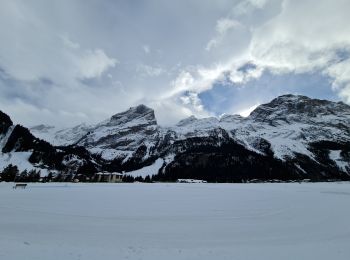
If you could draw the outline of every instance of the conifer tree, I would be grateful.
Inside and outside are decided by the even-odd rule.
[[[3,170],[1,174],[2,180],[7,182],[16,181],[16,178],[19,172],[18,167],[15,165],[10,164]]]
[[[27,170],[25,168],[25,170],[21,172],[16,180],[19,181],[23,182],[28,181],[28,175],[29,175]]]

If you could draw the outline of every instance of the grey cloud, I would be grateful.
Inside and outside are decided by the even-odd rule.
[[[209,115],[222,109],[211,110],[211,106],[206,106],[206,96],[200,94],[210,90],[219,82],[232,88],[246,88],[246,97],[242,96],[236,100],[248,106],[249,92],[255,90],[248,82],[264,81],[264,75],[268,71],[272,78],[285,74],[291,75],[315,72],[333,80],[333,90],[344,100],[350,102],[350,80],[343,75],[349,75],[349,59],[350,33],[347,27],[349,17],[346,12],[349,8],[348,0],[322,1],[315,6],[315,1],[261,0],[220,0],[160,1],[156,0],[144,1],[51,0],[38,0],[26,1],[1,1],[0,16],[0,32],[2,40],[0,44],[0,92],[1,109],[27,124],[43,123],[72,125],[83,121],[96,122],[131,106],[141,103],[154,107],[160,123],[168,124],[193,113],[199,116]],[[259,91],[262,101],[271,95],[270,91]],[[306,85],[304,92],[311,93]],[[211,41],[212,47],[205,49]],[[220,97],[216,101],[220,107]],[[232,96],[238,93],[229,92]]]

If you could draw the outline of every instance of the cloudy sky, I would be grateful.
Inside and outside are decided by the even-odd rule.
[[[118,112],[142,103],[154,108],[160,124],[167,125],[193,114],[199,117],[210,116],[219,116],[225,113],[248,114],[251,109],[281,94],[290,93],[305,95],[350,103],[350,0],[344,0],[168,0],[0,0],[0,109],[11,116],[15,121],[30,126],[41,123],[68,126],[84,122],[91,123],[101,121]]]

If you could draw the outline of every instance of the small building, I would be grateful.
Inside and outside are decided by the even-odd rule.
[[[177,183],[206,183],[208,182],[204,180],[192,179],[179,179],[178,178]]]
[[[107,182],[112,183],[121,182],[123,174],[116,172],[99,172],[97,173],[96,174],[96,181],[99,182]]]

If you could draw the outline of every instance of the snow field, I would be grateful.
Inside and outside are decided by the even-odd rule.
[[[12,190],[12,183],[0,183],[0,259],[31,259],[35,260],[64,259],[199,259],[345,259],[350,259],[350,183],[332,183],[226,184],[83,184],[50,183],[46,184],[29,184],[26,190]]]

